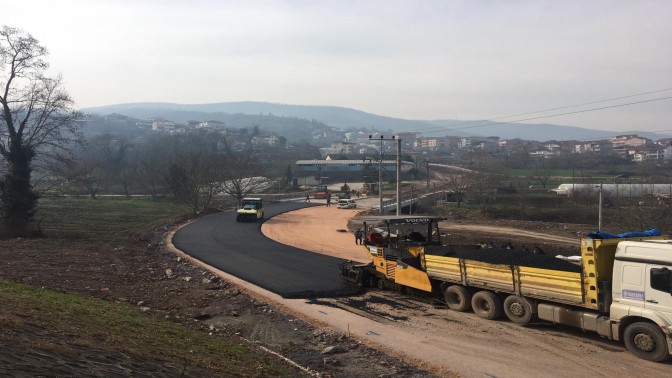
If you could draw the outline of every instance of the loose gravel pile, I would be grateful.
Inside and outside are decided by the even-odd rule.
[[[494,264],[512,265],[580,273],[582,268],[578,265],[549,255],[541,255],[519,249],[489,248],[483,249],[473,246],[446,246],[444,247],[425,247],[425,253],[435,255],[452,257]]]

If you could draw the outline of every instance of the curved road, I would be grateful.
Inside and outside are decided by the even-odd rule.
[[[207,216],[180,229],[173,237],[173,243],[177,248],[201,261],[237,277],[280,295],[285,298],[307,298],[345,295],[353,293],[357,290],[341,281],[338,265],[344,260],[281,244],[266,237],[260,231],[261,223],[237,223],[233,212],[224,212]],[[265,216],[269,218],[282,213],[316,205],[302,202],[285,202],[265,205]]]

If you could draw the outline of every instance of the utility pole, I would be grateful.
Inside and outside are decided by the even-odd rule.
[[[603,189],[603,185],[604,184],[600,183],[599,190],[599,203],[598,222],[598,231],[602,231],[602,203]]]
[[[431,160],[427,159],[425,161],[427,165],[426,167],[426,171],[427,179],[426,177],[427,182],[426,186],[427,188],[428,193],[430,189],[430,180],[429,167],[430,161]]]
[[[409,209],[409,213],[407,214],[411,215],[412,213],[413,206],[414,200],[414,193],[413,186],[411,183],[411,199]]]
[[[380,135],[380,143],[379,166],[379,178],[378,182],[379,200],[379,214],[382,215],[384,214],[383,204],[382,181],[382,172],[383,150],[383,142],[387,140],[390,141],[397,141],[397,160],[396,164],[397,168],[396,176],[397,182],[396,195],[397,197],[396,214],[400,216],[400,190],[401,192],[400,186],[401,182],[400,181],[401,162],[400,158],[401,152],[401,140],[393,136],[389,139],[385,139],[383,135]],[[370,141],[374,140],[373,135],[369,135],[369,139]]]
[[[396,195],[397,199],[396,204],[396,215],[399,216],[401,215],[401,157],[401,139],[397,137],[396,139],[397,143],[397,150],[396,173]]]
[[[383,148],[383,135],[381,135],[380,139],[379,164],[378,171],[379,175],[378,180],[379,202],[379,215],[384,215],[383,202],[382,179],[382,170]]]

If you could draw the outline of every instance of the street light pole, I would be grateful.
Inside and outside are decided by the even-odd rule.
[[[427,182],[426,187],[427,185],[427,190],[429,193],[430,186],[430,182],[429,167],[430,161],[431,160],[427,159],[425,160],[427,164],[426,168],[427,172],[426,171],[427,177]]]

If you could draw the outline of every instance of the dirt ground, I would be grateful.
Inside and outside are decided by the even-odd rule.
[[[170,251],[163,239],[179,225],[171,224],[127,240],[103,243],[90,240],[18,239],[0,241],[0,277],[36,286],[71,292],[148,308],[148,312],[256,349],[271,359],[293,364],[297,375],[348,377],[355,376],[399,377],[446,376],[618,376],[668,376],[672,365],[652,363],[635,358],[621,345],[570,329],[543,324],[521,327],[504,320],[487,322],[472,314],[451,312],[435,300],[401,295],[394,292],[373,290],[354,297],[313,300],[285,300],[220,273],[194,264]],[[58,376],[178,376],[180,372],[167,369],[165,361],[136,360],[122,350],[113,350],[98,340],[87,340],[87,348],[71,343],[28,319],[14,319],[11,332],[5,325],[6,311],[0,304],[0,366],[19,368],[11,376],[34,376],[43,371]],[[365,261],[362,250],[354,244],[354,237],[347,230],[347,220],[357,212],[322,206],[283,215],[302,220],[287,229],[277,228],[282,222],[266,221],[262,230],[271,238],[312,251]],[[571,239],[593,230],[578,226],[515,222],[480,222],[461,217],[444,222],[442,227],[458,241],[477,243],[486,235],[494,242],[541,243],[547,251],[557,249],[572,254]],[[504,227],[517,227],[529,232],[555,235],[557,244],[550,244],[550,238],[533,234],[519,235]]]
[[[308,316],[319,319],[341,330],[346,329],[356,338],[414,363],[440,375],[516,377],[525,376],[545,376],[568,377],[586,375],[636,377],[644,375],[661,376],[670,374],[672,363],[658,364],[640,360],[628,352],[622,344],[601,339],[596,335],[569,328],[542,323],[520,326],[504,320],[490,321],[478,318],[474,314],[449,311],[443,304],[433,299],[413,297],[375,289],[360,296],[312,301],[311,305],[339,311],[337,316],[321,317],[320,312],[328,311],[305,310]],[[481,219],[468,219],[462,214],[456,214],[440,224],[441,228],[454,243],[475,244],[492,241],[496,246],[510,242],[517,246],[541,246],[551,255],[557,254],[566,256],[579,254],[579,239],[594,230],[588,225],[557,224],[538,222],[504,221],[485,221]],[[333,207],[313,207],[281,215],[265,223],[261,230],[269,237],[275,238],[280,235],[279,241],[318,253],[324,253],[358,261],[366,260],[366,255],[361,246],[355,246],[352,230],[348,230],[348,221],[357,212],[353,210],[340,210]],[[296,227],[297,218],[306,226]]]
[[[130,304],[149,315],[164,317],[192,328],[248,347],[278,364],[286,364],[300,376],[340,377],[361,376],[433,376],[427,372],[403,360],[367,346],[343,332],[318,322],[309,323],[281,305],[244,288],[233,281],[222,280],[217,274],[195,265],[167,250],[163,239],[180,224],[176,223],[145,232],[130,239],[111,242],[66,239],[22,239],[0,240],[0,278],[59,291],[72,292],[111,301]],[[161,377],[184,377],[180,361],[172,361],[159,357],[152,359],[134,357],[133,353],[107,345],[100,338],[65,337],[52,331],[45,325],[0,305],[0,377],[69,376],[107,377],[112,376]],[[212,372],[193,370],[190,377],[216,376]]]

